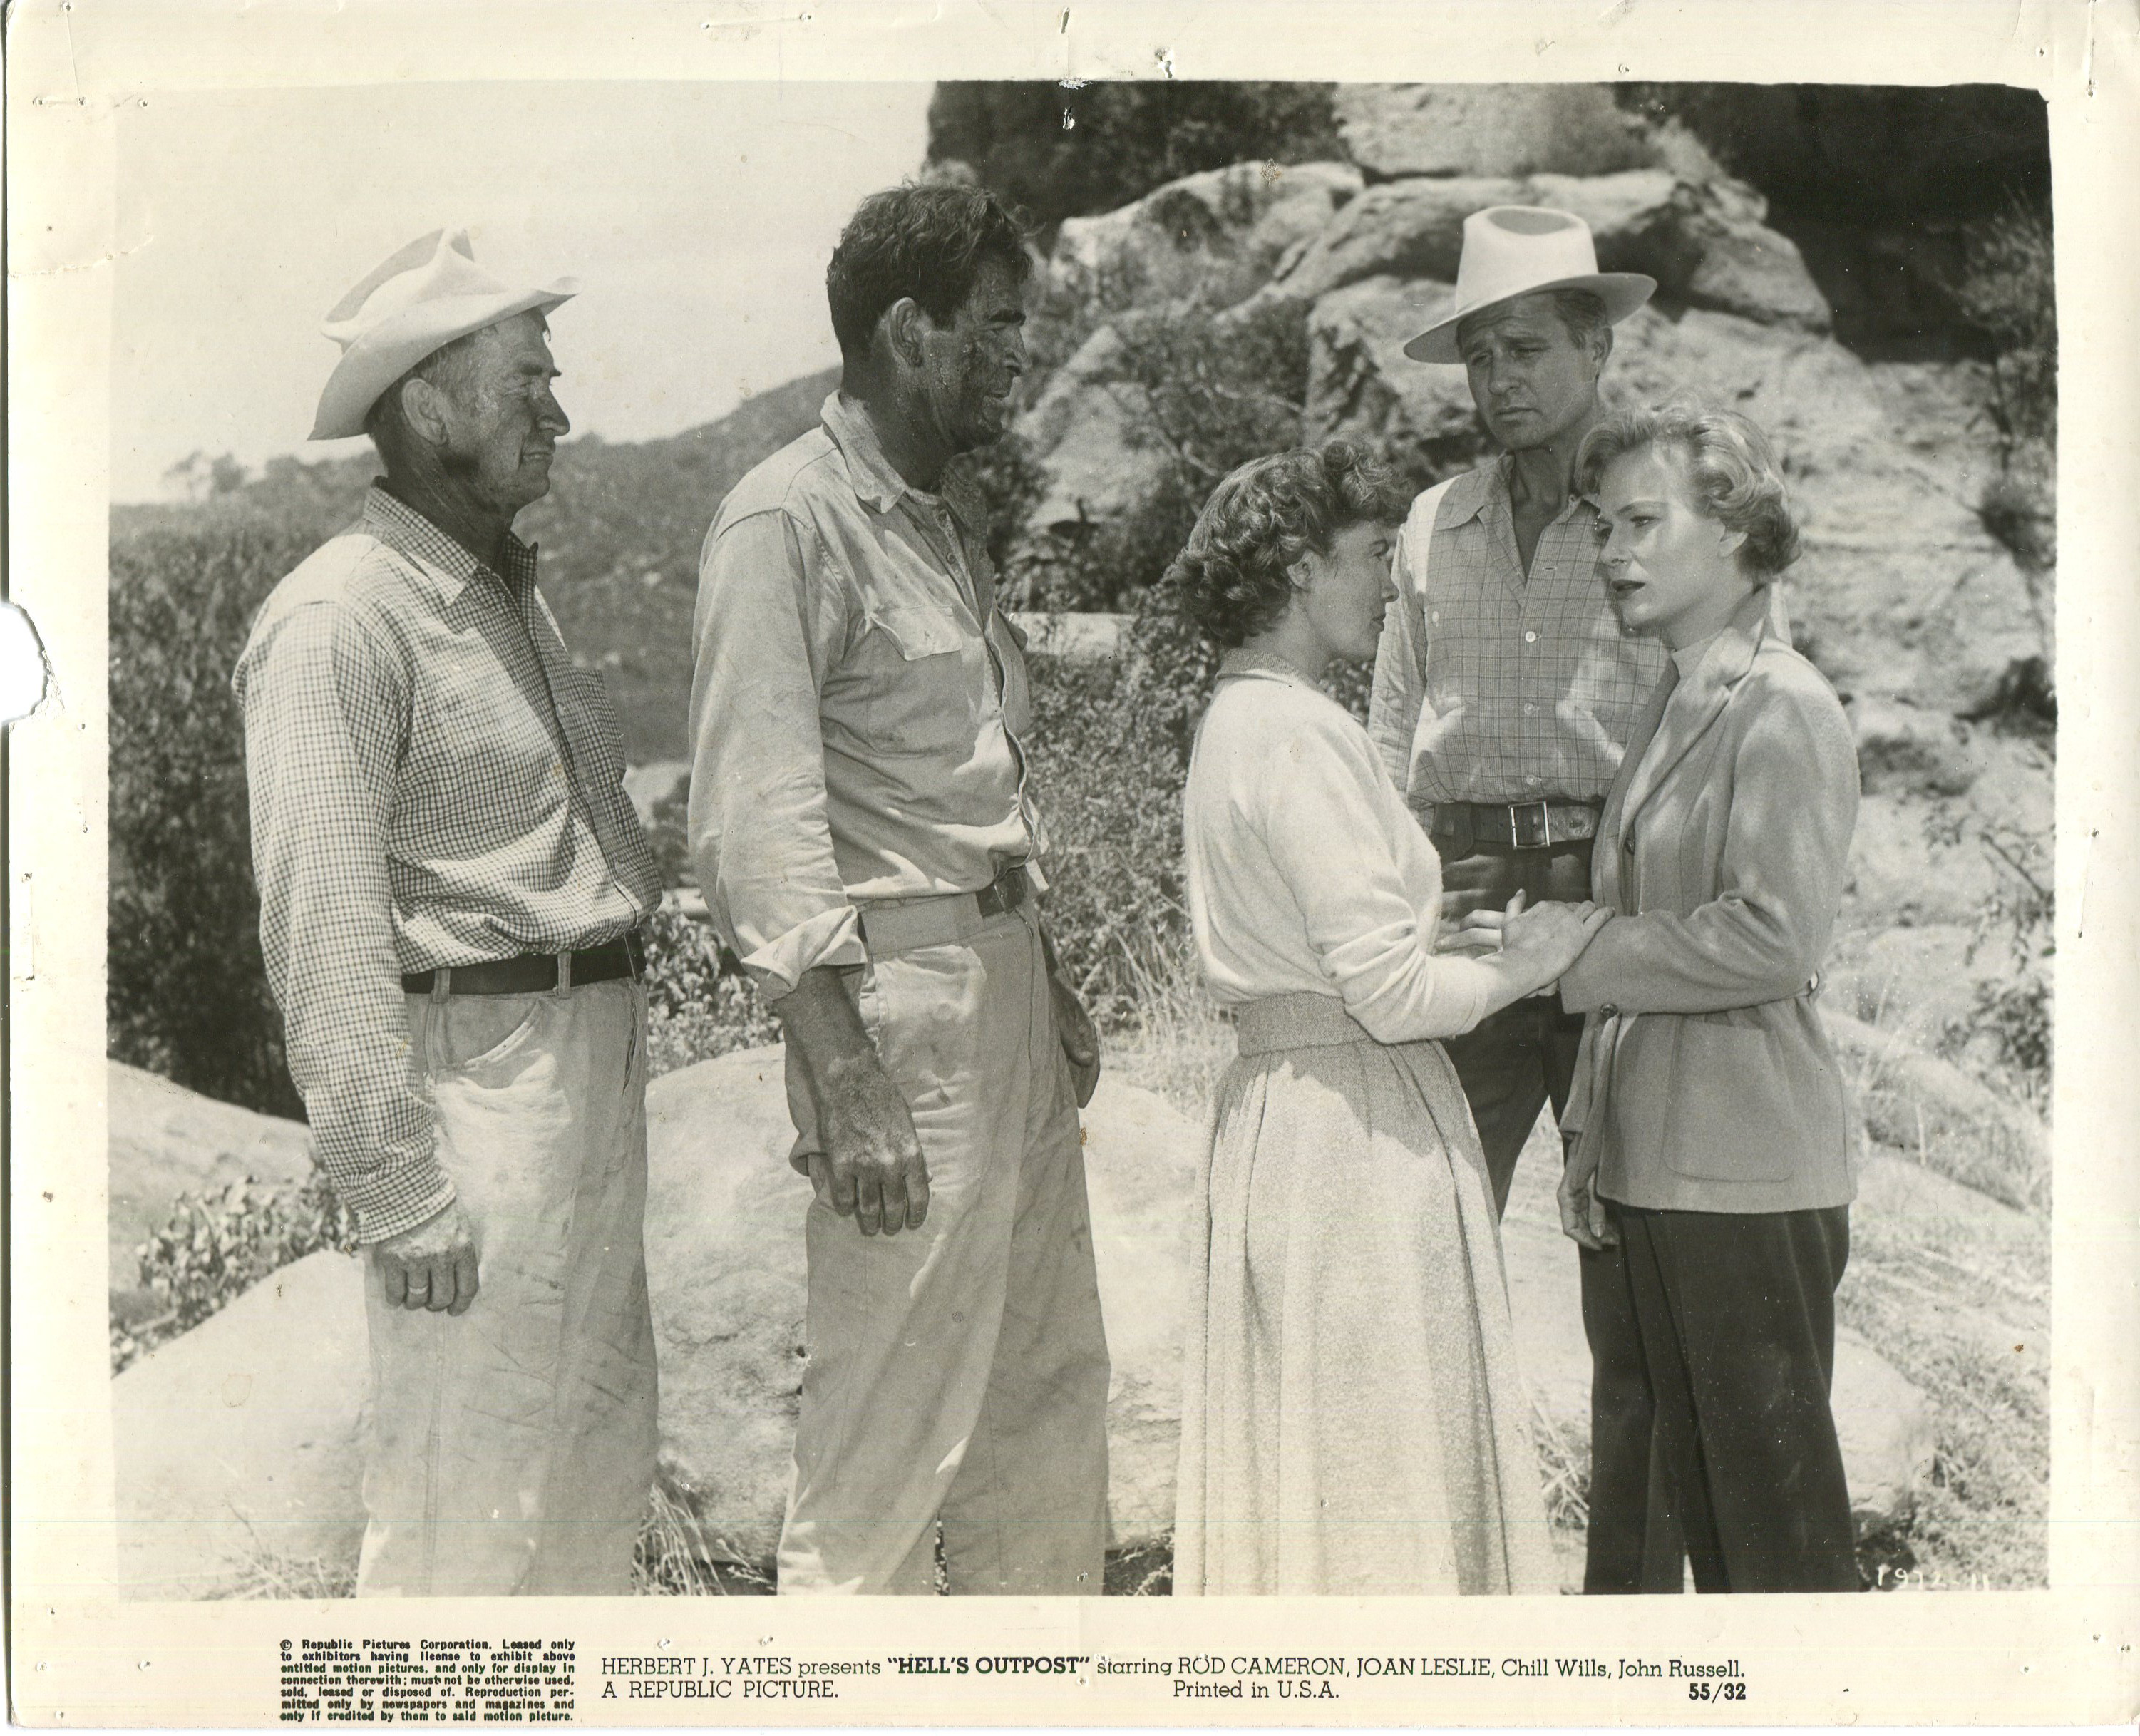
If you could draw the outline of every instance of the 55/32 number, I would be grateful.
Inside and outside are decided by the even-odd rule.
[[[1743,1682],[1725,1682],[1716,1684],[1703,1681],[1691,1681],[1688,1684],[1689,1699],[1696,1701],[1724,1700],[1744,1700],[1746,1697],[1746,1684]]]

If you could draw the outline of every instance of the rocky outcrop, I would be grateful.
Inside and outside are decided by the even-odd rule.
[[[1642,120],[1618,109],[1607,86],[1573,84],[1386,85],[1351,84],[1338,86],[1333,101],[1347,154],[1371,177],[1519,176],[1539,171],[1594,176],[1660,164],[1663,151]]]
[[[144,1356],[113,1381],[121,1588],[131,1597],[187,1597],[348,1581],[363,1527],[361,1478],[367,1365],[361,1266],[352,1257],[322,1252],[273,1274],[197,1329]],[[645,1235],[662,1379],[660,1475],[669,1493],[690,1507],[711,1546],[741,1563],[768,1564],[782,1516],[804,1343],[802,1222],[809,1188],[784,1161],[791,1138],[778,1050],[742,1051],[664,1076],[650,1090],[650,1186]],[[1153,1094],[1108,1079],[1083,1118],[1097,1271],[1114,1372],[1109,1400],[1112,1527],[1118,1546],[1155,1542],[1171,1526],[1192,1202],[1203,1134]],[[1549,1223],[1513,1217],[1505,1232],[1509,1282],[1524,1364],[1537,1402],[1557,1431],[1578,1440],[1587,1435],[1588,1379],[1573,1251]],[[1868,1347],[1845,1334],[1838,1345],[1835,1404],[1854,1501],[1867,1523],[1899,1517],[1930,1457],[1922,1399]]]
[[[1862,1533],[1896,1524],[1912,1512],[1916,1492],[1931,1468],[1935,1443],[1930,1411],[1922,1394],[1862,1339],[1846,1330],[1838,1332],[1831,1403],[1843,1450],[1853,1509]],[[1563,1439],[1588,1442],[1591,1360],[1582,1322],[1579,1270],[1575,1249],[1553,1225],[1514,1216],[1504,1225],[1504,1250],[1520,1363],[1535,1406],[1550,1428]]]
[[[1064,221],[1047,263],[1048,288],[1078,304],[1113,308],[1192,298],[1215,311],[1244,299],[1267,282],[1283,257],[1321,233],[1364,184],[1359,170],[1346,164],[1243,163],[1179,179],[1112,213]]]
[[[650,1094],[649,1271],[663,1378],[662,1475],[665,1486],[744,1561],[769,1560],[780,1525],[803,1356],[802,1218],[810,1190],[785,1161],[792,1140],[778,1050],[752,1050],[688,1068],[656,1080]],[[1151,1541],[1171,1524],[1182,1303],[1184,1202],[1193,1180],[1198,1134],[1151,1094],[1106,1079],[1082,1119],[1098,1273],[1114,1370],[1109,1409],[1112,1527],[1118,1544]]]
[[[107,1105],[110,1127],[108,1237],[111,1306],[115,1318],[128,1322],[162,1306],[140,1282],[136,1252],[165,1218],[179,1194],[202,1196],[250,1180],[271,1187],[302,1181],[312,1170],[308,1130],[300,1124],[258,1114],[194,1094],[144,1070],[107,1060]]]
[[[142,1356],[111,1382],[120,1591],[127,1598],[180,1601],[248,1590],[255,1595],[302,1595],[277,1589],[293,1581],[318,1582],[351,1575],[365,1525],[361,1488],[364,1401],[370,1377],[361,1268],[355,1257],[325,1251],[277,1271],[197,1327]]]
[[[1839,346],[1804,332],[1698,309],[1674,320],[1651,307],[1620,324],[1604,382],[1609,400],[1647,405],[1681,395],[1742,411],[1765,427],[1784,456],[1800,514],[1805,556],[1789,575],[1794,617],[1815,660],[1845,693],[1907,703],[1928,716],[1967,716],[1995,706],[2021,668],[2047,652],[2039,586],[1989,534],[1971,507],[1972,470],[1986,455],[1929,455],[1911,450],[1865,364]],[[1310,316],[1310,381],[1303,433],[1311,440],[1342,433],[1369,438],[1412,468],[1445,471],[1481,445],[1463,372],[1410,362],[1401,348],[1448,299],[1444,286],[1386,274],[1357,282],[1319,298]]]

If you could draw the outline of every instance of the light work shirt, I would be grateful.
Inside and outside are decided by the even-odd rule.
[[[1509,479],[1512,460],[1508,456],[1455,479],[1429,524],[1423,495],[1404,526],[1392,563],[1398,598],[1391,605],[1376,666],[1369,731],[1393,779],[1415,812],[1442,802],[1518,803],[1553,799],[1602,802],[1666,660],[1660,646],[1626,632],[1611,604],[1600,564],[1605,529],[1593,504],[1577,496],[1543,529],[1527,576],[1517,546]]]
[[[996,602],[979,501],[954,484],[940,496],[909,486],[886,458],[861,407],[833,394],[818,426],[751,471],[722,504],[703,546],[696,612],[689,829],[694,858],[716,927],[769,999],[788,993],[808,968],[862,962],[857,905],[980,890],[1009,867],[1038,858],[1045,837],[1028,793],[1021,738],[1030,725],[1030,701],[1019,638]]]
[[[281,580],[262,609],[233,677],[244,719],[253,838],[267,975],[285,1019],[288,1064],[305,1101],[318,1158],[369,1242],[417,1226],[454,1200],[454,1188],[434,1158],[435,1115],[412,1070],[403,973],[593,946],[631,931],[660,900],[654,856],[624,789],[621,737],[601,676],[574,667],[536,581],[536,551],[512,538],[499,574],[390,493],[375,485],[358,521]]]

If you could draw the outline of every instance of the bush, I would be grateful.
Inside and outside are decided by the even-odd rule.
[[[164,1303],[164,1311],[148,1320],[111,1327],[112,1370],[116,1374],[140,1355],[203,1321],[270,1273],[325,1247],[352,1253],[356,1247],[355,1219],[317,1173],[302,1186],[270,1189],[243,1181],[209,1196],[179,1195],[166,1220],[137,1251],[140,1282]]]
[[[1058,610],[1136,610],[1139,598],[1158,584],[1214,485],[1239,464],[1298,443],[1307,382],[1308,346],[1303,308],[1275,298],[1244,305],[1215,317],[1192,305],[1136,312],[1115,322],[1122,357],[1112,373],[1094,382],[1130,408],[1150,450],[1158,455],[1137,508],[1119,519],[1082,524],[1069,532],[1039,529],[1014,545],[1014,589],[1026,607]]]
[[[259,942],[258,895],[252,873],[242,720],[229,678],[258,609],[273,584],[317,544],[312,526],[284,530],[245,515],[208,513],[190,530],[151,529],[115,540],[110,551],[108,1050],[115,1057],[165,1075],[189,1089],[270,1114],[302,1115],[302,1103],[286,1071],[279,1015],[268,989]]]
[[[2055,442],[2057,413],[2057,328],[2053,231],[2049,210],[2016,200],[1998,215],[1969,227],[1964,233],[1966,267],[1950,288],[1966,317],[1991,339],[1999,354],[1995,367],[2005,431],[2012,440],[2048,448]]]
[[[650,1070],[656,1075],[739,1050],[779,1041],[780,1025],[732,956],[717,949],[710,928],[678,910],[665,907],[654,913],[646,926]]]

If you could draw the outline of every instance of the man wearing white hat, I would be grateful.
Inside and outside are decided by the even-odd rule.
[[[1642,274],[1599,272],[1588,227],[1569,213],[1504,205],[1467,218],[1453,307],[1405,349],[1415,361],[1465,367],[1475,405],[1504,455],[1430,489],[1413,505],[1393,565],[1399,594],[1390,607],[1375,668],[1369,730],[1442,860],[1445,912],[1456,945],[1470,912],[1497,913],[1514,898],[1580,901],[1590,896],[1590,847],[1601,805],[1645,701],[1663,671],[1663,651],[1622,629],[1598,570],[1603,534],[1593,508],[1573,491],[1575,451],[1602,413],[1598,386],[1617,324],[1643,305],[1657,285]],[[1517,1158],[1544,1103],[1565,1104],[1583,1024],[1553,994],[1520,1002],[1446,1045],[1476,1120],[1499,1205],[1504,1207]]]
[[[264,956],[321,1164],[356,1217],[365,1261],[372,1379],[359,1595],[623,1593],[654,1468],[656,1379],[641,1239],[645,1173],[644,1000],[638,927],[660,895],[653,856],[621,785],[621,742],[600,677],[575,669],[535,583],[536,553],[511,534],[514,516],[547,492],[555,445],[570,425],[555,399],[545,317],[575,286],[512,287],[476,266],[465,233],[433,232],[389,258],[335,307],[323,329],[344,351],[321,395],[314,439],[369,434],[385,466],[358,520],[282,580],[264,606],[233,676],[243,707]]]

